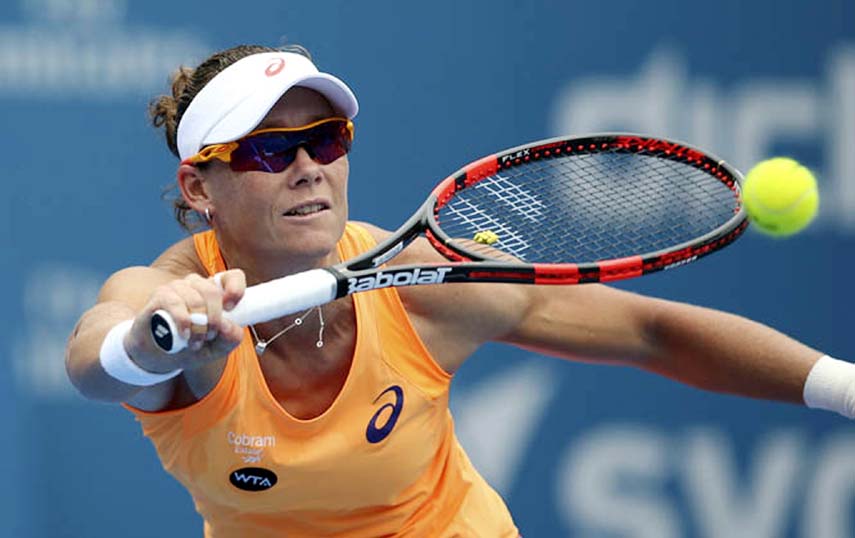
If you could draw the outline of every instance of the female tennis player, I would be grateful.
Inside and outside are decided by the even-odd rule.
[[[153,125],[164,128],[168,148],[178,157],[176,217],[186,229],[205,223],[210,228],[169,246],[149,267],[131,267],[114,273],[103,286],[97,305],[83,315],[67,344],[67,368],[74,385],[89,399],[122,403],[137,417],[165,466],[192,494],[207,537],[282,536],[296,537],[461,536],[517,537],[519,533],[502,499],[476,472],[456,439],[448,406],[449,386],[456,370],[481,344],[496,340],[569,360],[592,360],[641,368],[705,390],[811,405],[853,416],[853,368],[756,322],[713,310],[646,297],[600,285],[551,286],[496,284],[389,287],[350,295],[327,304],[242,329],[224,316],[241,300],[248,285],[336,263],[366,251],[391,234],[373,225],[348,221],[348,153],[358,101],[340,79],[317,70],[305,49],[240,46],[214,54],[195,69],[181,68],[174,77],[171,94],[152,102]],[[183,351],[168,355],[152,339],[151,319],[157,309],[167,312],[190,344]],[[420,238],[398,255],[402,263],[443,262],[444,258]]]

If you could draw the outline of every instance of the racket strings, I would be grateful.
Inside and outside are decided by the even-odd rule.
[[[463,247],[489,258],[500,258],[499,252],[530,263],[583,263],[651,253],[691,241],[712,231],[729,221],[739,208],[739,201],[733,190],[716,177],[689,164],[657,156],[614,151],[600,152],[527,162],[498,172],[458,192],[436,215],[440,228]]]

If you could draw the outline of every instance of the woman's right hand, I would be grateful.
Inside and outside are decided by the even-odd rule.
[[[245,274],[239,268],[219,273],[216,277],[205,278],[197,274],[191,274],[181,279],[174,280],[156,288],[143,308],[135,318],[131,330],[124,340],[125,348],[128,354],[137,365],[150,372],[163,373],[179,369],[193,369],[224,357],[239,344],[243,336],[243,328],[223,316],[223,312],[230,310],[240,301],[246,288]],[[175,354],[168,354],[155,343],[151,333],[151,317],[154,312],[161,309],[170,314],[179,332],[189,340],[187,348]],[[204,314],[208,322],[203,325],[191,323],[191,314]],[[198,320],[201,316],[193,316]]]

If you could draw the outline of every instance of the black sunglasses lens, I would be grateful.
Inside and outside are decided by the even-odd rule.
[[[231,157],[230,168],[235,171],[259,171],[275,173],[285,170],[294,160],[296,153],[296,147],[291,137],[275,136],[271,133],[254,136],[240,141],[238,148],[232,152]]]
[[[317,162],[321,164],[328,164],[347,154],[351,146],[351,138],[346,123],[342,122],[333,123],[322,125],[315,134],[309,141],[307,145],[309,149],[311,157]]]

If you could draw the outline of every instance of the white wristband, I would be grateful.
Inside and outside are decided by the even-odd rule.
[[[839,360],[826,355],[818,360],[812,368],[807,377],[803,391],[803,400],[808,407],[833,411],[851,419],[855,418],[855,364]]]
[[[179,374],[182,370],[178,369],[162,374],[146,371],[131,360],[124,347],[124,338],[129,332],[134,320],[130,319],[119,323],[110,330],[103,341],[100,351],[100,363],[105,372],[112,377],[124,383],[137,386],[151,386],[172,378]]]

